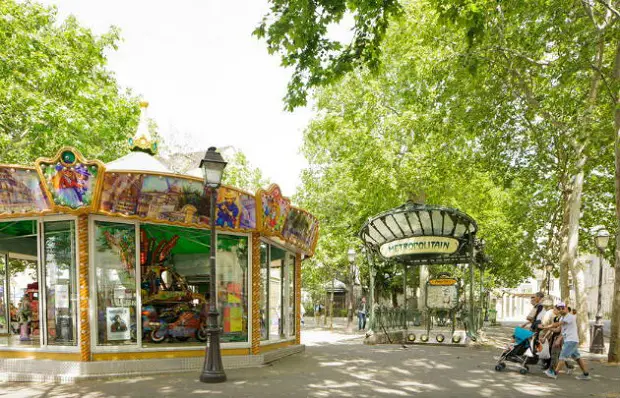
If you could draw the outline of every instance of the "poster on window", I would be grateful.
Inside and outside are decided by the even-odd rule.
[[[119,307],[106,307],[107,340],[130,340],[130,312],[129,308]]]
[[[68,285],[59,285],[61,284],[55,286],[55,305],[57,309],[68,308],[69,308],[69,292]]]

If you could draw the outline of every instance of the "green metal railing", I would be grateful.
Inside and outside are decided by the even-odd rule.
[[[370,314],[369,321],[376,333],[384,329],[386,330],[417,328],[423,328],[429,330],[437,328],[464,329],[471,336],[476,336],[478,331],[483,327],[484,321],[484,312],[481,310],[475,310],[471,319],[466,309],[454,312],[444,311],[421,311],[414,309],[393,308],[382,306],[375,309],[374,314]],[[495,321],[496,313],[494,310],[489,310],[489,319],[492,325]]]

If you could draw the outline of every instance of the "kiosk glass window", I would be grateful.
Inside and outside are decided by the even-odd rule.
[[[5,323],[4,330],[8,330],[8,335],[0,336],[0,345],[32,346],[36,347],[40,345],[39,298],[38,267],[38,224],[36,220],[24,220],[20,221],[0,222],[0,257],[2,257],[0,269],[0,287],[2,288],[1,297],[3,308],[0,312],[0,323]]]
[[[73,221],[53,221],[43,223],[43,276],[45,280],[47,345],[68,345],[75,346],[77,342],[77,314],[78,292],[76,284],[76,261],[75,238],[75,225]]]
[[[248,238],[244,236],[237,236],[218,234],[217,238],[218,246],[216,259],[218,305],[220,316],[220,320],[223,331],[221,341],[226,342],[248,342],[248,336]]]
[[[271,246],[270,251],[269,274],[269,318],[270,322],[269,329],[269,340],[278,340],[284,337],[283,306],[283,281],[285,258],[286,252],[275,246]]]
[[[294,336],[296,331],[296,323],[295,318],[296,314],[295,307],[295,255],[291,253],[287,253],[287,257],[285,273],[286,277],[286,289],[285,295],[287,303],[286,307],[288,311],[286,319],[286,326],[287,336]]]
[[[136,320],[136,249],[135,226],[131,224],[116,223],[95,221],[94,279],[95,283],[97,325],[97,344],[114,346],[135,344],[135,336]]]
[[[186,228],[157,224],[142,224],[140,228],[140,257],[142,306],[141,317],[142,339],[144,347],[162,347],[174,345],[204,345],[207,339],[206,324],[209,297],[210,275],[209,261],[210,247],[210,231],[204,229]]]

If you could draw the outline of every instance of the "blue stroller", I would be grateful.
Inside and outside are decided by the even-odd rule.
[[[515,340],[514,345],[504,350],[499,359],[495,367],[495,371],[501,371],[506,368],[506,362],[512,362],[519,365],[519,373],[526,374],[530,371],[527,362],[531,363],[536,357],[534,345],[534,341],[535,333],[527,329],[516,327],[513,336]]]

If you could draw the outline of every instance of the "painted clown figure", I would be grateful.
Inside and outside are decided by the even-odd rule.
[[[232,191],[227,191],[224,195],[224,201],[217,204],[217,215],[216,224],[219,226],[224,226],[232,228],[238,228],[240,219],[239,218],[239,209],[236,203],[237,196]]]

